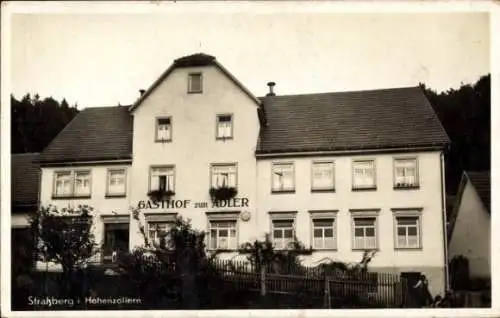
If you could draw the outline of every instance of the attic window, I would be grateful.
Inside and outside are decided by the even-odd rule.
[[[200,73],[190,73],[188,77],[188,93],[202,93],[202,74]]]
[[[171,117],[167,117],[163,118],[157,118],[156,127],[156,136],[155,141],[158,142],[167,142],[172,140],[172,130]]]

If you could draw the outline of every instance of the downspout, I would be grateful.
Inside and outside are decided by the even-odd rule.
[[[441,194],[442,196],[441,205],[443,224],[443,228],[444,250],[444,256],[445,260],[444,264],[445,274],[445,291],[449,290],[448,254],[448,231],[446,209],[446,198],[445,175],[444,152],[445,151],[441,151],[440,155],[440,159],[441,185]]]

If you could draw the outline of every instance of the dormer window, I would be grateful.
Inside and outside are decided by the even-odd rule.
[[[167,142],[172,140],[172,126],[171,117],[167,117],[163,118],[157,118],[156,131],[156,139],[155,137],[156,142]]]
[[[218,115],[217,118],[217,125],[216,138],[219,139],[231,139],[233,136],[233,132],[232,115]]]
[[[190,73],[188,76],[188,93],[202,93],[203,82],[202,81],[202,74],[200,73]]]

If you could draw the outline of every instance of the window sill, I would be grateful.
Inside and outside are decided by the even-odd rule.
[[[313,247],[312,252],[337,252],[338,250],[338,248],[314,248]]]
[[[413,185],[411,186],[393,186],[393,189],[396,190],[415,190],[420,188],[419,185]]]
[[[202,94],[203,93],[202,89],[201,91],[187,91],[188,94]]]
[[[352,191],[356,192],[367,191],[376,191],[377,189],[377,187],[365,187],[361,188],[352,188]]]
[[[126,196],[126,194],[107,194],[106,193],[105,198],[125,198]]]
[[[91,197],[90,195],[84,196],[54,196],[54,195],[50,198],[53,200],[64,200],[81,199],[90,199]]]
[[[271,190],[271,193],[274,194],[294,194],[295,192],[295,190]]]
[[[217,142],[218,141],[222,141],[233,140],[233,139],[232,135],[231,137],[216,137]]]
[[[169,140],[165,139],[166,140],[160,139],[155,139],[155,143],[168,143],[172,142],[172,139],[167,139]]]
[[[381,250],[378,247],[376,248],[369,249],[365,248],[354,248],[350,249],[353,251],[357,251],[361,252],[366,251],[374,251],[378,252]]]
[[[311,189],[311,193],[333,193],[335,192],[335,188],[329,188],[325,189]]]
[[[422,247],[395,247],[394,250],[399,251],[421,251],[423,250]]]

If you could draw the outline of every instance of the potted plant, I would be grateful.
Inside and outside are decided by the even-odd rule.
[[[237,192],[236,188],[232,187],[222,186],[220,187],[211,187],[209,191],[211,198],[217,200],[217,201],[222,200],[227,200],[232,198],[236,196]]]
[[[149,192],[148,191],[148,196],[152,199],[150,200],[157,201],[168,200],[176,193],[171,190],[159,189],[155,190],[153,190]]]

